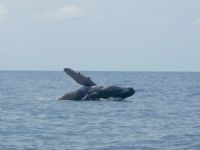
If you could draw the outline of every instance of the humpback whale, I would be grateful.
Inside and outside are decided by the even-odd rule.
[[[105,86],[100,86],[96,85],[96,83],[89,78],[91,77],[87,77],[83,75],[79,72],[77,72],[69,68],[65,68],[64,71],[66,73],[79,84],[83,86],[78,89],[67,93],[66,94],[59,98],[59,100],[98,100],[102,98],[102,99],[115,98],[122,100],[135,94],[135,90],[133,88],[129,87],[111,86],[103,87]]]

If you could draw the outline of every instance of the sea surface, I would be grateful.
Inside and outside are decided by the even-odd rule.
[[[200,150],[200,73],[150,72],[84,72],[82,73],[89,76],[100,85],[116,85],[128,87],[134,87],[136,94],[124,101],[102,100],[98,101],[58,101],[57,99],[68,91],[75,89],[79,87],[74,81],[63,72],[16,71],[0,71],[0,150],[71,150],[76,149],[85,150],[89,149],[94,150],[130,150],[134,149],[143,150],[163,150],[167,149],[172,150]]]

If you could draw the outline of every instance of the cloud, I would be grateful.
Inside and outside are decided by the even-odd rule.
[[[132,23],[144,23],[159,24],[167,24],[174,23],[178,20],[174,17],[168,16],[162,16],[158,17],[150,17],[146,18],[146,17],[141,18],[137,18],[129,19],[128,21]]]
[[[76,5],[67,5],[59,9],[52,12],[40,13],[35,14],[32,19],[34,21],[52,21],[67,20],[77,18],[82,16],[82,12],[80,8]]]
[[[196,18],[193,23],[196,24],[200,24],[200,18]]]
[[[3,16],[7,14],[8,12],[8,10],[4,7],[1,5],[0,6],[0,16]]]
[[[4,52],[4,49],[0,47],[0,53]]]

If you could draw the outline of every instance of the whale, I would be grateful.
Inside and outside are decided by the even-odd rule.
[[[93,100],[108,99],[112,98],[115,99],[123,100],[135,94],[135,90],[131,87],[127,87],[113,86],[114,85],[108,86],[100,86],[95,83],[90,77],[85,76],[79,72],[72,70],[74,69],[69,68],[65,68],[64,71],[66,73],[79,84],[82,86],[74,91],[68,92],[58,99],[59,100],[73,100],[82,101]]]

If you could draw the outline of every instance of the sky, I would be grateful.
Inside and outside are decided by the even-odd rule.
[[[0,70],[61,70],[65,67],[70,67],[79,70],[104,71],[200,71],[200,0],[116,0],[0,0]]]

